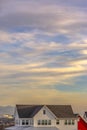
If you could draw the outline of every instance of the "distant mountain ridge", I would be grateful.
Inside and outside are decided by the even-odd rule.
[[[6,114],[13,115],[14,113],[14,108],[16,107],[10,106],[0,106],[0,116],[2,116]]]

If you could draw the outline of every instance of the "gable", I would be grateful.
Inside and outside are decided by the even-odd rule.
[[[39,112],[34,116],[35,120],[36,118],[39,119],[55,119],[57,117],[50,111],[51,110],[46,107],[48,106],[44,106],[39,110],[41,111],[37,111]]]

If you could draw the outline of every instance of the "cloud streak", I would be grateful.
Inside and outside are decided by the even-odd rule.
[[[10,30],[18,28],[27,28],[28,32],[31,28],[31,30],[40,30],[44,32],[50,32],[55,34],[56,33],[66,34],[68,37],[69,35],[71,36],[77,33],[78,33],[77,38],[80,34],[85,33],[86,33],[87,27],[87,21],[85,11],[86,13],[86,8],[84,9],[85,8],[80,9],[75,7],[67,7],[66,5],[62,5],[62,2],[60,2],[60,5],[53,4],[51,3],[46,5],[46,3],[43,4],[38,2],[33,1],[27,2],[22,1],[22,2],[13,0],[11,3],[11,1],[4,7],[3,7],[0,19],[0,27],[3,31],[3,29],[7,30],[11,29]],[[14,8],[9,8],[9,4],[12,6],[12,7]],[[35,12],[34,8],[38,9]]]
[[[87,91],[86,87],[87,71],[87,37],[86,39],[87,31],[87,7],[86,9],[87,2],[84,0],[79,0],[70,2],[69,0],[66,2],[63,0],[38,0],[38,2],[34,0],[30,1],[18,0],[0,0],[0,12],[1,10],[0,17],[0,85],[2,92],[0,96],[3,100],[2,105],[8,102],[12,104],[17,103],[21,103],[21,101],[26,102],[37,102],[39,101],[44,103],[45,100],[47,100],[47,103],[52,103],[57,99],[59,99],[59,103],[65,103],[66,104],[71,102],[73,104],[80,104],[79,98],[82,102],[80,94],[86,96],[86,91]],[[80,82],[83,83],[83,93],[81,94],[82,88]],[[67,92],[64,91],[67,85],[68,87]],[[21,96],[22,95],[26,95],[26,99]],[[72,96],[72,87],[74,91]],[[42,94],[45,93],[46,97]],[[77,88],[78,92],[75,92]],[[39,92],[42,95],[38,95]],[[31,97],[33,98],[29,98],[29,94]],[[75,99],[79,99],[76,102]],[[82,80],[80,81],[81,76]],[[36,95],[33,94],[36,93]],[[61,87],[61,92],[60,90]]]

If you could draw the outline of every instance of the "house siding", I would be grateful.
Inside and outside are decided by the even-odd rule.
[[[69,126],[69,124],[65,125],[65,120],[70,121],[68,120],[73,120],[73,118],[66,118],[64,119],[60,119],[60,121],[59,125],[56,125],[56,127],[60,130],[78,130],[78,125],[77,124],[78,120],[74,119],[75,122],[74,125],[70,124]]]
[[[55,118],[51,113],[46,107],[43,107],[34,117],[34,126],[37,127],[45,127],[43,126],[47,127],[54,126],[56,125],[56,121]],[[51,120],[51,125],[38,125],[38,120],[42,120],[40,121],[44,120],[48,120],[47,121]],[[43,114],[44,109],[46,112],[46,114]]]

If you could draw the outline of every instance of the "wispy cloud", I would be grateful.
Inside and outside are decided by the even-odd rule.
[[[41,87],[41,82],[42,84],[42,86],[47,85],[49,85],[61,83],[61,84],[65,82],[67,78],[67,85],[69,81],[69,80],[82,75],[85,75],[87,70],[86,68],[87,62],[86,57],[87,59],[87,57],[82,55],[81,52],[82,50],[83,52],[86,47],[86,40],[75,43],[64,44],[56,42],[45,42],[47,41],[38,42],[37,34],[35,33],[27,33],[29,32],[23,33],[13,33],[1,32],[0,38],[1,44],[2,49],[1,47],[2,52],[1,52],[0,56],[3,56],[3,59],[0,60],[1,62],[0,68],[3,73],[0,76],[1,77],[3,77],[2,83],[8,80],[8,83],[10,83],[10,78],[11,80],[12,78],[11,82],[16,82],[18,81],[19,84],[28,83],[32,84],[35,82],[36,84],[33,85],[34,88],[37,83],[37,87]],[[6,49],[6,45],[10,47]],[[77,55],[77,57],[74,57],[74,55]],[[15,80],[14,78],[16,78],[16,81]],[[65,59],[66,57],[66,61]]]
[[[87,13],[86,15],[87,10],[86,6],[87,4],[86,0],[74,0],[70,2],[67,0],[67,3],[63,0],[37,0],[39,1],[34,0],[30,1],[22,0],[4,0],[2,1],[0,0],[0,59],[0,84],[2,91],[1,97],[3,100],[3,104],[7,103],[8,100],[10,104],[11,103],[15,103],[19,102],[24,101],[28,102],[25,98],[17,98],[26,93],[26,98],[29,99],[28,95],[32,95],[32,101],[30,98],[29,102],[35,102],[39,99],[40,101],[44,103],[44,97],[43,93],[47,93],[46,94],[47,103],[55,102],[53,101],[61,97],[63,98],[59,100],[60,104],[62,99],[62,103],[70,103],[70,101],[74,104],[74,97],[82,101],[80,97],[81,91],[81,85],[76,83],[80,81],[80,77],[85,77],[86,80],[87,74],[87,37],[86,39],[87,31]],[[66,94],[64,91],[64,85],[70,86],[69,91],[68,89]],[[73,88],[77,88],[78,92],[73,92],[74,95],[71,94]],[[84,87],[82,95],[86,95],[85,92],[87,89]],[[79,104],[79,100],[75,100],[75,104]],[[59,87],[62,87],[61,91],[59,91]],[[37,96],[40,92],[42,95]],[[7,98],[7,101],[4,100]],[[17,91],[14,93],[12,92]],[[36,93],[36,95],[33,94]],[[85,87],[85,82],[84,85]]]
[[[87,21],[85,11],[86,13],[86,8],[80,8],[80,9],[76,7],[71,7],[73,6],[68,7],[67,5],[63,5],[62,2],[58,2],[61,4],[52,4],[50,1],[49,4],[45,4],[48,2],[45,2],[44,4],[37,2],[33,1],[31,2],[28,1],[24,2],[26,1],[19,2],[21,1],[17,1],[11,0],[13,1],[7,2],[9,3],[4,5],[3,8],[1,12],[0,21],[0,28],[3,29],[10,30],[18,28],[24,28],[27,30],[33,29],[34,30],[39,30],[47,32],[55,33],[59,33],[66,34],[68,37],[69,35],[71,36],[75,35],[80,36],[78,35],[82,34],[86,32],[87,25]],[[9,8],[9,4],[12,7],[14,8]],[[35,12],[34,8],[38,9]]]

